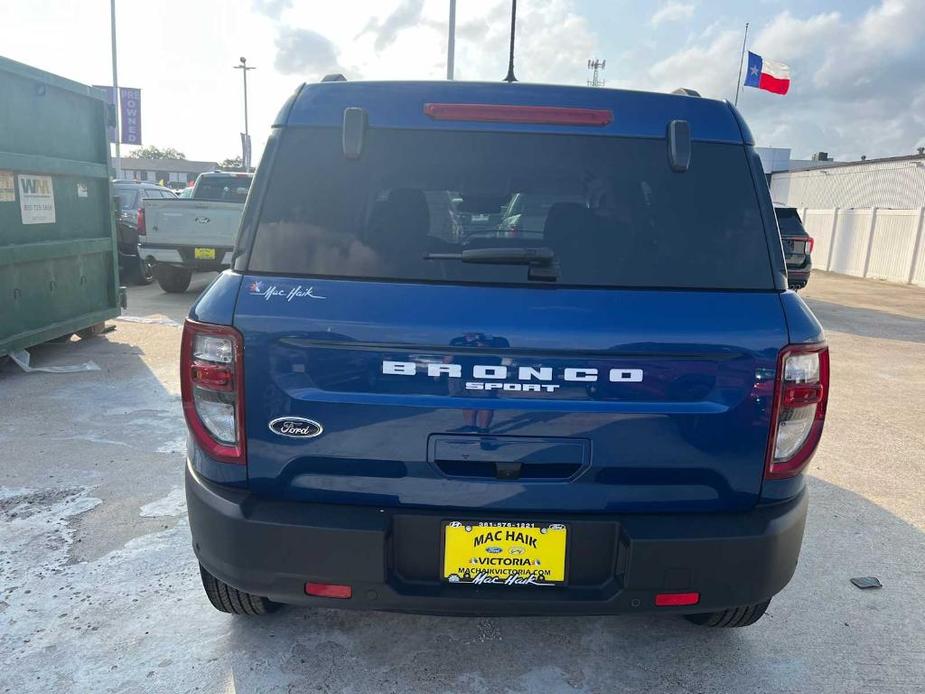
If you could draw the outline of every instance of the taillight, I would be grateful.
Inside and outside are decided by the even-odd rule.
[[[235,328],[200,323],[187,319],[184,325],[181,347],[181,389],[184,414],[194,440],[209,457],[227,463],[245,464],[243,369],[243,340]]]
[[[814,246],[814,241],[813,237],[807,237],[805,241],[805,254],[811,254]]]
[[[137,233],[139,235],[146,235],[146,227],[144,207],[137,209],[136,225]]]
[[[825,344],[789,346],[779,354],[769,443],[766,464],[766,479],[781,479],[797,475],[807,466],[819,443],[825,419],[829,387],[829,351]]]

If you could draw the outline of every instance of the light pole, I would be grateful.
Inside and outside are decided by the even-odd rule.
[[[450,0],[448,35],[447,73],[447,80],[454,80],[455,51],[455,36],[456,14],[456,0]]]
[[[247,71],[256,69],[255,67],[247,66],[247,62],[245,57],[240,57],[240,64],[232,67],[242,70],[243,78],[244,102],[244,138],[242,142],[242,165],[245,171],[249,171],[250,167],[250,144],[248,119],[247,82]]]
[[[115,147],[116,161],[115,172],[117,178],[121,178],[122,173],[121,164],[120,142],[121,138],[120,125],[120,118],[121,114],[117,67],[116,17],[115,0],[111,0],[111,40],[113,85],[113,96],[115,115]]]

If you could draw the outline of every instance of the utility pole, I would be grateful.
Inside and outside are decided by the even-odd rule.
[[[454,80],[455,54],[455,41],[456,19],[456,0],[450,0],[449,5],[448,47],[447,58],[447,80]]]
[[[595,58],[588,61],[588,69],[593,71],[591,79],[587,81],[588,86],[595,87],[603,87],[605,84],[605,80],[601,77],[600,73],[606,66],[606,60],[600,60]]]
[[[121,138],[120,119],[121,114],[120,101],[120,96],[118,83],[117,60],[116,14],[115,0],[111,0],[111,38],[113,94],[115,114],[115,146],[116,162],[115,171],[117,179],[122,177],[121,161],[120,142]]]
[[[246,65],[247,61],[245,57],[240,57],[240,64],[232,67],[242,70],[243,78],[244,110],[244,138],[242,142],[242,165],[245,171],[250,171],[250,143],[248,117],[247,78],[247,72],[257,68]]]

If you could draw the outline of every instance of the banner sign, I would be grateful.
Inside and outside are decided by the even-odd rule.
[[[250,170],[251,156],[251,139],[249,135],[245,135],[245,133],[240,133],[242,145],[242,151],[243,155],[242,160],[242,166],[246,172]]]
[[[140,89],[120,87],[121,127],[121,144],[142,145],[141,125]]]
[[[120,87],[121,144],[127,144],[138,145],[142,144],[140,102],[140,89],[125,87]],[[106,103],[115,107],[115,91],[113,87],[101,85],[93,85],[93,87],[104,92],[106,96]],[[115,126],[107,127],[108,140],[111,144],[116,142],[116,131]]]
[[[115,108],[115,91],[113,87],[101,85],[91,85],[96,89],[101,90],[105,95],[105,101],[110,107]],[[107,127],[107,137],[109,143],[116,143],[116,129],[114,124]]]

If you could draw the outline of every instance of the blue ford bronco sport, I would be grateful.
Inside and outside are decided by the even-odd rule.
[[[237,614],[264,614],[281,603],[466,615],[589,614],[664,611],[713,627],[753,624],[795,572],[808,506],[804,471],[819,441],[825,416],[829,373],[823,330],[801,299],[787,288],[786,268],[772,203],[749,129],[731,104],[690,95],[518,84],[335,81],[302,86],[282,107],[246,203],[232,267],[214,281],[191,309],[182,340],[182,397],[190,434],[186,479],[189,519],[205,590],[216,609]],[[504,220],[514,196],[538,201],[529,230]]]

